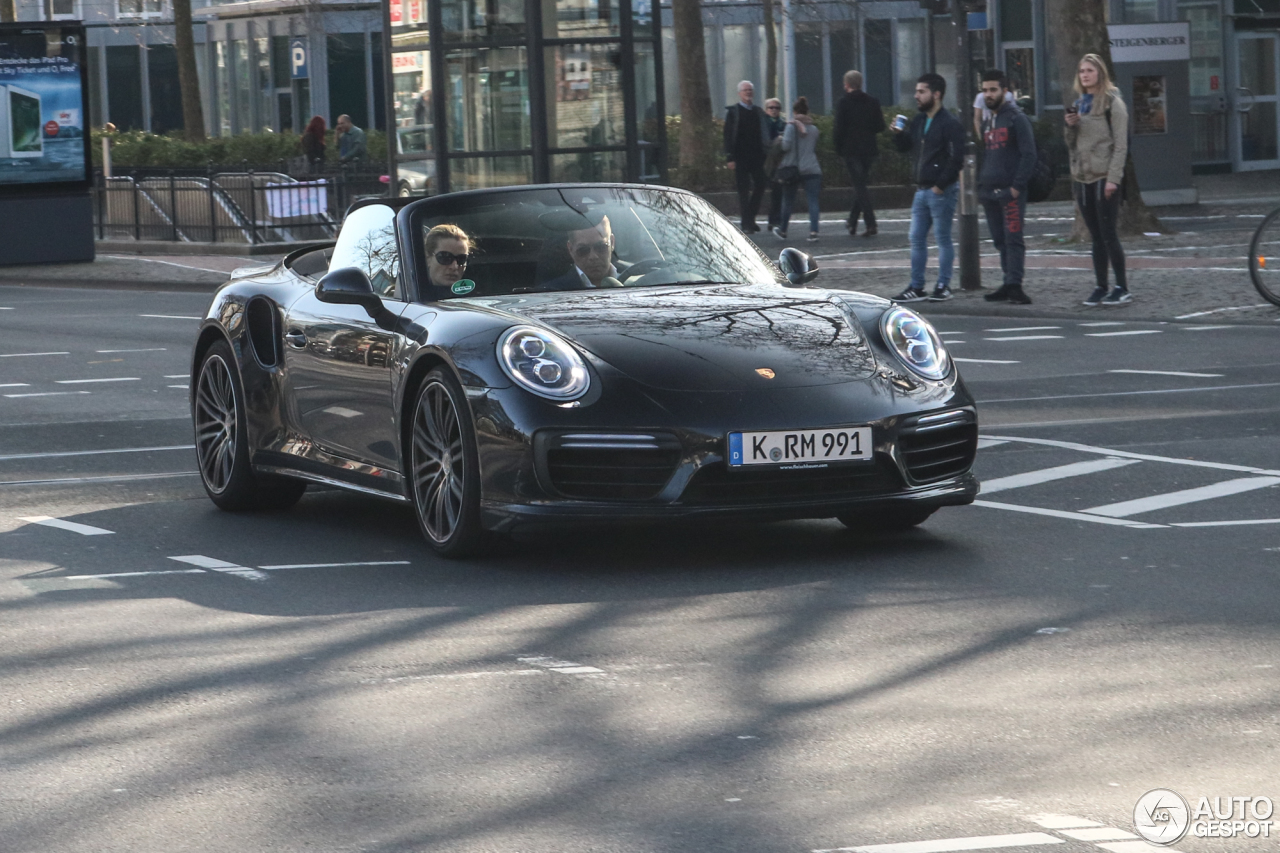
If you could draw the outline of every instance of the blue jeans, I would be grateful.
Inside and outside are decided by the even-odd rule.
[[[941,194],[935,193],[932,188],[917,190],[913,200],[910,232],[911,258],[911,271],[910,288],[917,290],[924,290],[928,252],[927,237],[932,226],[938,247],[938,262],[939,266],[938,287],[948,286],[952,276],[955,256],[955,249],[952,237],[952,225],[958,201],[959,183],[955,182]]]
[[[784,184],[784,193],[782,204],[780,223],[782,232],[787,232],[796,197],[798,187],[803,184],[808,204],[810,225],[810,232],[818,233],[820,217],[819,202],[821,186],[821,173],[813,175],[801,175],[799,181]]]

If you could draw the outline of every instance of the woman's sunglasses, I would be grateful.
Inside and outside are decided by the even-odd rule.
[[[456,262],[460,268],[464,268],[467,266],[471,256],[467,254],[456,254],[446,251],[438,251],[433,255],[436,262],[442,266],[449,266]]]

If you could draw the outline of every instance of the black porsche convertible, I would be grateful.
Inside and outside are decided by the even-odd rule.
[[[977,441],[976,407],[932,325],[905,307],[865,294],[816,288],[814,260],[793,248],[772,262],[704,199],[681,190],[631,185],[553,185],[471,191],[418,200],[378,198],[350,210],[335,244],[298,249],[274,266],[241,270],[217,291],[200,328],[193,354],[191,396],[199,469],[213,503],[227,510],[288,508],[315,482],[412,504],[429,545],[444,556],[470,553],[485,535],[528,523],[680,519],[748,515],[767,519],[835,517],[852,527],[881,530],[918,525],[940,507],[971,503],[979,488],[971,472]]]

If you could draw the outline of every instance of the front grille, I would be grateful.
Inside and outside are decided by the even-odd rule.
[[[756,469],[730,470],[725,463],[711,464],[699,470],[684,491],[681,502],[686,505],[731,506],[748,506],[795,500],[833,501],[895,491],[902,488],[901,479],[877,459],[871,462],[834,465],[830,468],[787,471],[775,469]]]
[[[541,466],[551,490],[565,497],[589,500],[641,501],[655,498],[671,478],[681,459],[681,444],[673,435],[646,433],[618,434],[596,433],[576,433],[539,437]]]
[[[965,474],[972,466],[976,455],[978,428],[974,414],[968,410],[953,410],[912,419],[902,426],[899,437],[899,447],[903,463],[910,478],[917,483],[930,483]]]

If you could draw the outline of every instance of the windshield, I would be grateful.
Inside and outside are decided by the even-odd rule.
[[[648,287],[695,282],[740,283],[782,283],[777,267],[712,206],[699,197],[683,193],[632,187],[580,187],[517,189],[440,200],[418,223],[426,252],[428,287],[421,288],[426,299],[625,287]]]

